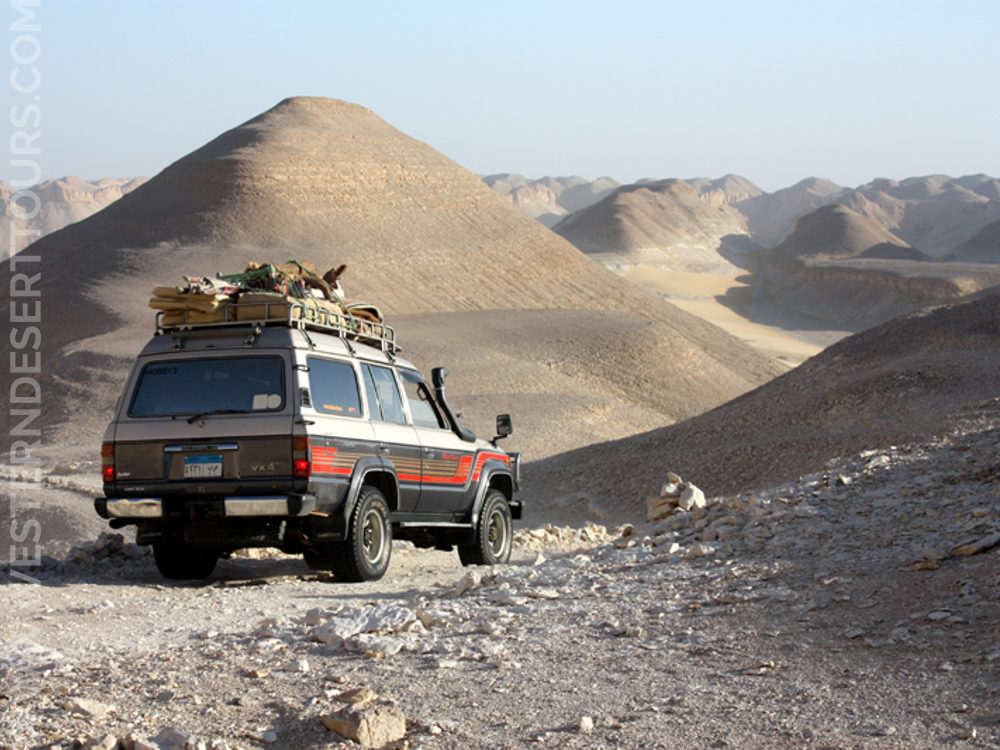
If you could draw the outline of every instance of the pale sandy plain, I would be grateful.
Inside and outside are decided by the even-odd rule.
[[[664,297],[677,307],[721,328],[728,333],[792,368],[821,351],[823,347],[798,339],[778,327],[756,323],[719,301],[728,294],[730,299],[749,291],[749,285],[738,276],[725,274],[670,271],[643,264],[628,267],[623,276],[628,280]],[[788,328],[796,328],[794,321],[789,320]]]

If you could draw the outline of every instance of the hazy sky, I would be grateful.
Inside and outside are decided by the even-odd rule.
[[[1000,4],[997,0],[866,2],[756,1],[674,2],[510,2],[411,0],[407,2],[240,2],[220,0],[37,0],[39,56],[43,178],[153,175],[179,157],[291,95],[328,96],[366,105],[395,127],[431,145],[476,173],[518,172],[531,176],[580,174],[591,179],[606,174],[624,182],[644,177],[714,177],[738,172],[770,191],[814,175],[852,186],[880,176],[898,178],[931,173],[1000,175]],[[16,106],[25,102],[5,80],[5,96]],[[5,2],[6,30],[18,15]],[[0,179],[11,179],[6,159]]]

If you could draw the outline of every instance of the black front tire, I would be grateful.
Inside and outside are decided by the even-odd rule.
[[[219,558],[219,551],[195,547],[176,540],[167,540],[154,543],[153,548],[155,562],[161,574],[168,579],[181,580],[201,580],[209,577],[213,571]]]
[[[461,545],[457,548],[462,566],[475,565],[489,565],[504,564],[508,562],[511,554],[513,537],[511,512],[506,497],[497,490],[490,490],[486,496],[476,525],[475,540],[472,545]]]
[[[382,493],[375,487],[365,485],[360,492],[348,525],[347,537],[343,542],[330,543],[330,563],[336,580],[347,582],[373,581],[382,578],[388,569],[391,557],[392,535],[388,505]]]

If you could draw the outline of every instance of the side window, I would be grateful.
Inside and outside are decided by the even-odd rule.
[[[362,379],[364,383],[366,399],[368,403],[369,411],[369,418],[373,420],[383,421],[382,413],[372,376],[371,369],[368,365],[364,365],[363,370]]]
[[[391,369],[378,366],[366,366],[369,370],[381,409],[382,421],[402,424],[406,423],[401,397]]]
[[[320,412],[344,416],[361,417],[361,407],[357,381],[354,369],[349,363],[308,357],[310,391],[314,408]]]
[[[444,429],[445,426],[430,395],[429,391],[421,376],[416,372],[400,368],[400,374],[403,380],[405,391],[414,425],[420,427]]]

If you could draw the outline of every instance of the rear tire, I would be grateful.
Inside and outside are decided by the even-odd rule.
[[[348,525],[347,538],[343,541],[330,544],[330,563],[336,580],[347,582],[373,581],[382,578],[389,567],[392,545],[392,533],[387,502],[381,492],[375,487],[365,485],[360,492]]]
[[[154,558],[158,569],[165,578],[177,580],[201,580],[209,577],[213,571],[219,558],[219,551],[192,546],[182,542],[170,540],[153,543]]]
[[[511,554],[513,536],[511,512],[506,497],[497,490],[489,490],[484,501],[477,523],[474,544],[458,546],[459,557],[463,566],[474,565],[489,565],[504,564],[508,562]]]

